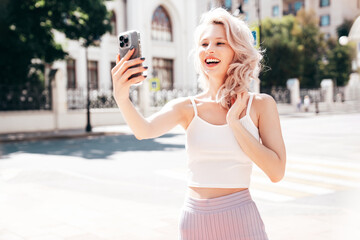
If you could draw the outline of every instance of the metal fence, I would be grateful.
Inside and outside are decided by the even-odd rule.
[[[344,102],[345,100],[345,87],[343,86],[339,86],[341,87],[335,87],[334,90],[334,102]]]
[[[196,95],[198,92],[199,91],[195,89],[193,90],[188,90],[180,89],[166,90],[164,89],[159,91],[153,92],[150,93],[150,105],[153,107],[159,107],[163,106],[168,102],[173,99],[181,97],[184,97]]]
[[[114,98],[113,99],[113,94],[112,90],[90,90],[90,108],[117,108],[117,105]],[[86,109],[87,99],[86,90],[79,88],[77,89],[67,89],[67,103],[68,109]],[[130,99],[136,106],[138,103],[138,93],[137,89],[131,89],[130,94]]]
[[[289,89],[281,87],[274,87],[272,88],[261,88],[261,93],[265,93],[270,95],[274,98],[277,103],[291,103],[291,93]]]
[[[7,111],[30,110],[51,110],[52,108],[51,96],[51,92],[48,88],[43,90],[38,87],[30,86],[32,85],[28,84],[23,86],[0,85],[0,111]]]
[[[317,88],[315,89],[300,89],[300,97],[302,101],[306,95],[309,96],[310,100],[310,102],[324,102],[325,100],[326,91],[325,89]]]

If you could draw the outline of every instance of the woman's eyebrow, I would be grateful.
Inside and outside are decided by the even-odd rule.
[[[214,39],[218,39],[228,41],[224,38],[222,37],[218,37]],[[201,40],[201,41],[208,40],[208,38],[204,38],[202,39]]]

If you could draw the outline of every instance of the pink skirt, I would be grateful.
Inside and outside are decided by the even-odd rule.
[[[268,240],[264,225],[254,201],[252,199],[248,189],[239,192],[217,198],[207,199],[197,199],[190,197],[186,197],[179,223],[180,233],[179,240]]]

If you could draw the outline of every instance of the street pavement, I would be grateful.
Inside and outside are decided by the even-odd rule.
[[[93,134],[75,138],[55,139],[44,138],[31,141],[16,141],[0,144],[0,240],[131,240],[135,239],[164,240],[177,239],[178,234],[177,223],[186,191],[186,154],[184,149],[185,135],[180,128],[173,129],[170,133],[156,139],[137,141],[126,126],[114,126],[103,128],[95,128],[94,132],[107,132],[112,134]],[[270,240],[360,240],[360,135],[360,113],[316,115],[310,112],[300,114],[281,116],[281,124],[287,151],[287,166],[285,178],[280,183],[273,183],[255,166],[250,190],[262,216]]]

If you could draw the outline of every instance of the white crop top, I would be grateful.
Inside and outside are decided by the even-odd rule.
[[[188,157],[188,186],[198,187],[219,188],[248,188],[250,183],[250,177],[252,170],[252,161],[244,152],[237,141],[231,129],[228,124],[222,125],[217,125],[211,124],[202,119],[198,115],[196,105],[193,98],[190,99],[194,108],[194,116],[186,131],[186,150]],[[259,141],[259,133],[258,129],[250,118],[250,107],[255,93],[249,93],[250,95],[247,108],[246,115],[239,120],[246,129]]]

